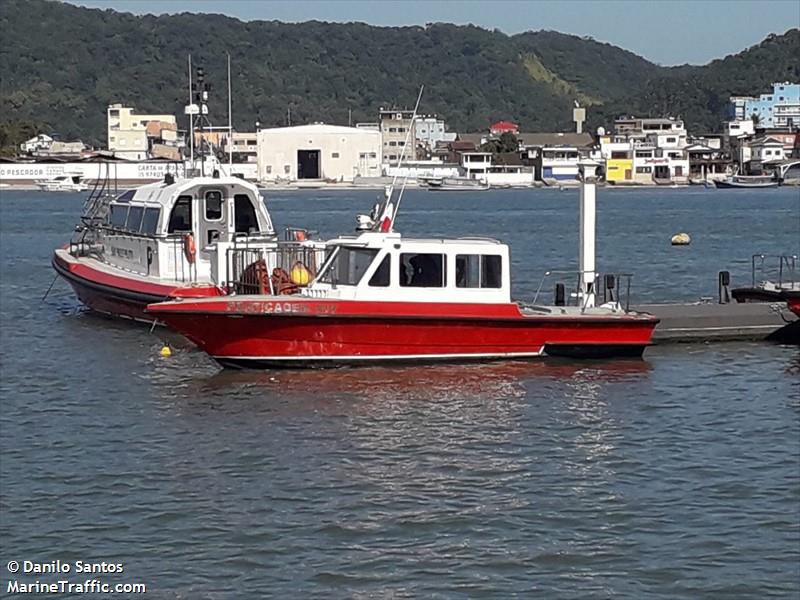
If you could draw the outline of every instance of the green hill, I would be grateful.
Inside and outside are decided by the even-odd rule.
[[[251,131],[257,119],[265,126],[284,125],[290,107],[293,123],[314,122],[347,123],[350,110],[354,121],[375,121],[380,105],[412,105],[421,84],[426,88],[421,110],[441,114],[455,131],[479,131],[497,119],[514,119],[525,130],[556,130],[570,128],[573,99],[589,104],[590,124],[596,125],[624,112],[682,114],[690,126],[718,128],[729,92],[759,93],[774,80],[799,79],[800,31],[770,37],[755,48],[702,67],[661,68],[630,52],[591,39],[545,31],[510,36],[472,26],[433,24],[423,27],[375,27],[359,23],[335,24],[314,21],[300,24],[259,21],[244,22],[220,15],[194,14],[139,16],[42,0],[3,0],[0,4],[2,82],[0,100],[2,119],[45,124],[63,135],[101,143],[105,141],[105,106],[120,101],[142,112],[172,112],[180,116],[186,103],[187,55],[191,52],[195,66],[203,65],[213,86],[211,110],[218,124],[226,122],[226,51],[232,55],[235,127]]]

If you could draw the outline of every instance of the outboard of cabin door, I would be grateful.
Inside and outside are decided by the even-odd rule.
[[[228,209],[227,202],[221,189],[206,189],[201,199],[200,226],[200,233],[198,247],[208,252],[217,241],[227,241],[228,237],[227,233]]]

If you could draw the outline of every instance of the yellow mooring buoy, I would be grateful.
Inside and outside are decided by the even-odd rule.
[[[681,232],[672,236],[671,241],[672,246],[682,245],[689,245],[691,242],[691,237],[686,233]]]
[[[172,355],[172,351],[170,347],[169,346],[165,344],[160,350],[159,352],[160,356],[166,358],[171,356]]]

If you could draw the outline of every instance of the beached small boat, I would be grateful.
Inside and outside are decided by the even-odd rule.
[[[738,188],[749,189],[772,188],[780,186],[780,181],[773,176],[755,176],[735,175],[722,180],[715,180],[714,185],[718,188]]]
[[[419,180],[422,187],[431,191],[456,191],[460,192],[471,191],[485,191],[491,188],[489,183],[484,180],[475,179],[463,177],[438,177],[434,178],[424,178]]]

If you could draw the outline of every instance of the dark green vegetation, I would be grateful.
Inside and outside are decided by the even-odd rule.
[[[142,112],[171,112],[181,116],[186,102],[187,56],[190,52],[196,65],[203,65],[214,88],[210,110],[217,125],[226,123],[226,51],[232,56],[235,127],[251,131],[257,118],[264,127],[285,125],[288,107],[294,124],[318,121],[346,124],[351,109],[353,121],[375,121],[380,105],[413,105],[420,85],[426,86],[421,110],[442,114],[454,131],[479,131],[498,119],[513,119],[526,131],[569,130],[574,98],[588,105],[589,127],[608,123],[621,113],[683,115],[692,131],[718,129],[730,94],[754,94],[765,91],[774,80],[800,80],[800,29],[769,38],[756,47],[702,67],[662,68],[632,53],[594,40],[542,30],[513,36],[474,27],[434,24],[424,27],[381,28],[360,24],[245,22],[219,15],[136,16],[40,0],[1,0],[0,9],[2,80],[0,111],[5,119],[43,122],[65,137],[82,137],[86,142],[105,143],[106,104],[122,101]]]

